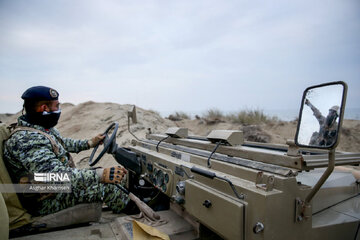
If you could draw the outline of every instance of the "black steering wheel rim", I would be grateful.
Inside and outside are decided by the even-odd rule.
[[[94,148],[90,156],[89,161],[89,165],[92,166],[99,162],[99,161],[108,150],[111,145],[114,144],[115,144],[116,138],[116,134],[119,126],[118,122],[114,122],[107,128],[103,134],[104,135],[107,137],[108,132],[114,127],[114,130],[111,136],[108,141],[104,142],[104,148],[95,160],[93,161],[94,156],[100,144],[97,144]]]

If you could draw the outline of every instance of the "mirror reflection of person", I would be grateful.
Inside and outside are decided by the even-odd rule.
[[[306,98],[305,103],[305,104],[310,107],[318,121],[320,126],[319,132],[314,132],[310,140],[310,145],[323,146],[328,146],[332,145],[335,141],[336,140],[337,130],[338,126],[337,119],[339,115],[339,106],[334,106],[329,109],[329,113],[326,117],[322,115],[320,111],[307,99]]]

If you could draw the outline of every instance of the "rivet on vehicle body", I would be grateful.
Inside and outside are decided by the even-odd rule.
[[[254,225],[253,230],[253,232],[256,234],[258,234],[264,230],[264,226],[263,223],[259,222],[258,222]]]
[[[206,207],[206,208],[210,208],[212,205],[211,201],[209,200],[205,200],[202,205]]]

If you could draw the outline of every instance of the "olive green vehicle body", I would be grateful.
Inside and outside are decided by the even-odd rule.
[[[288,141],[287,145],[259,143],[244,141],[241,131],[217,131],[210,133],[207,137],[189,136],[187,130],[172,128],[165,134],[148,134],[145,139],[134,139],[128,149],[136,155],[141,167],[141,173],[137,173],[137,177],[153,187],[169,201],[169,209],[158,213],[168,221],[167,225],[156,227],[169,235],[171,239],[236,239],[240,240],[281,239],[351,239],[360,240],[360,183],[350,171],[334,169],[329,176],[325,176],[331,165],[329,159],[333,158],[335,166],[347,165],[360,166],[360,153],[335,152],[336,144],[330,149],[310,148],[297,145],[292,141]],[[98,223],[90,225],[20,237],[17,239],[132,239],[124,216],[114,215],[107,212],[103,214],[103,219]],[[324,183],[318,183],[321,178],[325,179]],[[223,144],[216,144],[221,140]]]
[[[149,135],[147,140],[141,141],[133,141],[132,150],[140,155],[143,160],[144,177],[164,192],[169,197],[175,199],[176,191],[176,182],[185,181],[184,203],[180,207],[198,221],[225,239],[344,239],[354,239],[360,223],[360,188],[359,183],[350,172],[342,172],[335,170],[314,198],[311,204],[302,215],[297,215],[297,199],[305,199],[324,171],[327,161],[327,154],[307,155],[309,152],[295,156],[288,156],[288,150],[289,146],[262,144],[247,142],[242,146],[220,146],[212,157],[211,169],[207,168],[206,152],[215,146],[210,142],[191,139],[184,139],[170,138],[160,145],[158,153],[155,148],[156,142],[166,136],[156,135]],[[190,171],[194,165],[228,179],[232,182],[239,194],[243,195],[243,199],[239,199],[234,192],[228,182],[221,179],[207,177]],[[338,165],[345,164],[355,164],[359,162],[360,155],[351,153],[337,153]],[[265,228],[258,233],[254,233],[254,228],[259,222]],[[160,179],[167,174],[171,177],[167,183]],[[210,207],[203,206],[206,199],[212,203]],[[188,146],[197,146],[196,151]],[[188,174],[182,174],[181,168]],[[202,156],[195,154],[198,150]]]

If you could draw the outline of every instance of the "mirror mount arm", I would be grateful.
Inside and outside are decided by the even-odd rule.
[[[311,191],[307,196],[304,201],[299,198],[295,199],[296,208],[295,217],[295,222],[300,222],[307,219],[311,216],[311,207],[310,203],[313,198],[328,178],[333,171],[335,166],[335,149],[331,149],[329,152],[329,162],[328,167],[315,185]]]
[[[130,126],[130,120],[131,118],[133,123],[137,123],[136,109],[135,104],[129,112],[128,110],[128,130],[131,135],[137,140],[140,141],[140,139],[131,131]]]
[[[331,149],[329,152],[329,162],[328,167],[323,174],[319,180],[315,185],[311,191],[308,195],[305,200],[305,205],[308,205],[311,201],[315,195],[331,174],[333,172],[335,165],[335,149]]]
[[[130,126],[130,117],[128,117],[128,130],[131,135],[137,140],[140,141],[140,139],[131,131]]]

